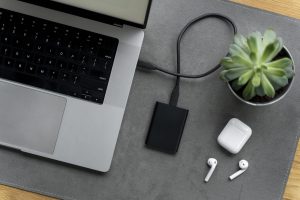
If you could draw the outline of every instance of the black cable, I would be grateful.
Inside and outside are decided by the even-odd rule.
[[[208,71],[204,73],[196,75],[181,74],[181,49],[180,47],[181,41],[183,37],[187,30],[193,26],[196,23],[205,19],[210,18],[216,18],[228,23],[233,29],[234,36],[237,32],[237,28],[234,22],[230,18],[220,14],[214,13],[209,13],[200,16],[190,21],[181,31],[178,37],[177,42],[177,68],[176,73],[171,72],[149,62],[139,60],[138,63],[138,68],[146,70],[150,70],[155,71],[155,70],[174,76],[176,76],[176,82],[170,97],[170,101],[169,104],[172,105],[176,106],[178,101],[179,96],[180,78],[201,78],[209,75],[214,72],[220,68],[220,64],[219,64]]]

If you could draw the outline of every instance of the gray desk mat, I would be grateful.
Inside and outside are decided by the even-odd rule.
[[[144,143],[155,102],[159,100],[167,103],[174,82],[173,78],[157,73],[146,73],[137,71],[134,81],[110,172],[105,174],[97,173],[1,148],[0,153],[0,182],[4,184],[64,199],[101,200],[235,200],[280,200],[282,196],[295,150],[300,126],[299,106],[300,96],[299,66],[300,58],[300,25],[299,21],[222,1],[212,0],[154,0],[141,58],[163,66],[167,69],[173,70],[175,61],[175,42],[179,31],[189,20],[201,14],[209,12],[219,12],[229,16],[236,22],[241,33],[246,33],[256,30],[262,30],[271,27],[277,31],[293,54],[295,59],[298,77],[292,89],[285,99],[275,105],[261,108],[248,106],[238,101],[230,92],[227,87],[218,77],[218,72],[204,79],[194,81],[188,80],[182,81],[181,94],[179,105],[190,110],[184,133],[178,154],[173,156],[146,149]],[[215,20],[209,20],[194,27],[185,38],[182,45],[183,51],[183,67],[185,72],[196,73],[207,69],[218,61],[225,53],[231,38],[231,30],[224,24]],[[253,136],[242,151],[238,155],[232,156],[220,148],[216,142],[217,136],[227,122],[231,117],[236,117],[253,127]],[[209,157],[218,158],[219,164],[210,182],[206,184],[202,181],[209,169],[206,163]],[[231,182],[227,177],[238,170],[238,163],[239,159],[247,159],[250,164],[249,168],[241,177]]]

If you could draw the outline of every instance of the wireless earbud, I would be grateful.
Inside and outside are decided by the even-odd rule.
[[[205,182],[208,182],[215,169],[217,165],[217,160],[214,158],[209,158],[207,162],[207,163],[211,168],[208,173],[206,177],[205,178]]]
[[[232,180],[236,178],[246,171],[249,166],[249,165],[248,161],[244,160],[241,160],[239,163],[240,170],[237,172],[233,174],[228,178],[231,180]]]

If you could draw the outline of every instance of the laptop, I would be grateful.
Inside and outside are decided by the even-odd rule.
[[[110,168],[127,101],[129,94],[144,36],[143,30],[146,26],[151,0],[21,0],[0,0],[0,145],[43,157],[102,172],[107,172]]]

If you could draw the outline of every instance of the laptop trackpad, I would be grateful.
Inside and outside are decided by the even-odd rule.
[[[66,99],[58,96],[52,95],[7,83],[0,81],[0,143],[5,143],[8,145],[12,145],[51,154],[54,152],[63,115],[66,104]]]

